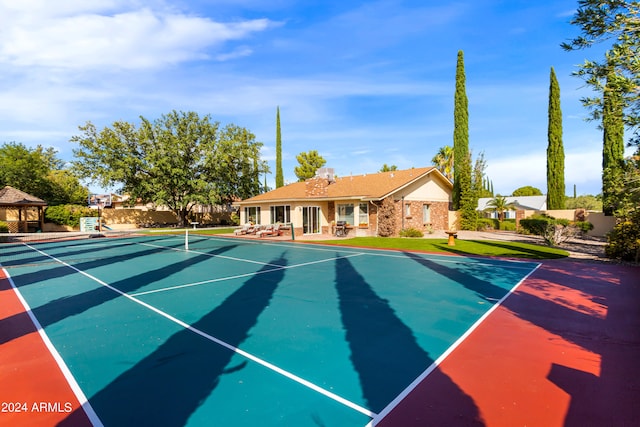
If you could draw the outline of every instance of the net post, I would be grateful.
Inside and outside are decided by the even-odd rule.
[[[188,236],[189,232],[188,228],[185,228],[185,250],[188,251],[189,249],[189,241]]]

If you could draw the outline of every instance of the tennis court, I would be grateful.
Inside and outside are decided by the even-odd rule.
[[[194,235],[188,236],[188,250],[183,235],[156,234],[115,239],[88,239],[1,245],[0,264],[63,363],[82,406],[73,408],[60,425],[73,425],[86,412],[93,425],[282,426],[365,426],[377,424],[423,379],[516,287],[540,265],[536,263],[359,249],[284,242],[247,241],[239,239]],[[20,339],[25,330],[4,328],[1,344]],[[0,323],[12,324],[12,318],[4,318]]]

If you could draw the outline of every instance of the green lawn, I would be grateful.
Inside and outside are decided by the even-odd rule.
[[[350,239],[320,241],[319,243],[376,248],[405,250],[480,256],[494,256],[514,258],[539,259],[551,259],[568,257],[568,252],[562,249],[526,243],[484,240],[464,240],[456,239],[455,246],[448,246],[447,239],[428,239],[365,237],[358,237]]]

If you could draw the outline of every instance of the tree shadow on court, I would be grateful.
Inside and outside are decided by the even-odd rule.
[[[191,329],[184,329],[173,335],[148,356],[141,360],[88,400],[106,426],[185,426],[189,418],[219,384],[221,376],[244,368],[248,362],[244,361],[235,366],[228,366],[236,353],[200,335],[197,331],[213,336],[237,348],[249,337],[249,331],[257,324],[259,316],[269,304],[277,287],[284,276],[284,269],[276,269],[269,273],[256,275],[249,279],[218,306],[191,325]],[[78,409],[59,425],[63,427],[74,426],[76,421],[81,418],[82,412]],[[286,265],[286,260],[281,257],[272,262]],[[260,272],[269,271],[272,267],[264,266]],[[217,425],[214,413],[210,425]]]
[[[83,313],[93,308],[123,296],[119,293],[105,286],[100,286],[89,291],[74,295],[56,299],[36,308],[32,308],[32,312],[43,328],[50,326],[66,318]],[[230,245],[207,253],[190,257],[154,270],[144,272],[109,284],[114,288],[124,293],[130,293],[173,274],[209,259],[214,256],[232,249],[235,245]],[[16,327],[29,318],[25,313],[19,313],[11,317],[0,320],[0,328],[3,332],[0,336],[0,345],[10,341],[21,336],[29,330],[28,326]],[[110,257],[111,263],[101,260],[97,262],[81,263],[75,266],[82,271],[99,266],[116,262],[120,257]],[[73,273],[78,274],[74,269],[63,267]],[[146,254],[151,254],[159,249],[150,250]]]
[[[77,250],[71,250],[59,255],[55,255],[60,259],[71,264],[76,268],[82,271],[86,271],[91,269],[109,265],[116,265],[121,262],[129,261],[136,258],[145,256],[164,251],[170,248],[181,247],[180,243],[175,245],[166,245],[163,247],[153,247],[146,250],[133,253],[123,253],[110,256],[106,256],[98,249],[91,250],[86,247],[78,247]],[[78,274],[75,270],[52,259],[44,255],[39,254],[30,259],[20,260],[19,265],[31,264],[35,267],[45,267],[38,270],[15,274],[11,274],[17,287],[21,288],[47,280]],[[132,243],[109,243],[109,249],[115,249],[132,245]],[[52,268],[46,268],[47,265],[56,265]],[[80,257],[73,260],[74,256]]]
[[[570,404],[564,422],[564,426],[603,425],[635,425],[640,417],[640,406],[637,401],[640,387],[640,297],[639,268],[612,265],[590,264],[568,261],[546,263],[515,293],[505,300],[504,306],[520,318],[595,354],[600,356],[599,375],[552,362],[547,378],[571,396]],[[574,301],[564,295],[563,288],[580,293],[580,298]],[[589,300],[602,308],[597,311],[585,304]]]
[[[450,279],[458,283],[464,287],[474,292],[481,298],[493,303],[497,300],[501,299],[508,291],[501,287],[495,285],[488,281],[479,278],[472,274],[435,262],[423,257],[407,252],[402,252],[409,258],[437,273]]]
[[[351,353],[350,359],[359,377],[364,398],[370,410],[377,412],[382,410],[428,368],[433,364],[434,360],[425,350],[420,347],[412,331],[397,315],[386,299],[380,297],[346,258],[338,258],[336,262],[336,276],[335,281],[342,321]],[[454,383],[443,373],[436,368],[435,375],[439,380],[440,392],[456,397],[461,406],[454,409],[462,411],[471,425],[480,425],[478,410],[474,402]],[[434,420],[448,417],[441,412],[447,408],[439,408],[433,412]]]

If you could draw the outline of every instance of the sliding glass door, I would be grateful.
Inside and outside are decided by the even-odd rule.
[[[320,234],[320,207],[303,207],[303,234]]]

